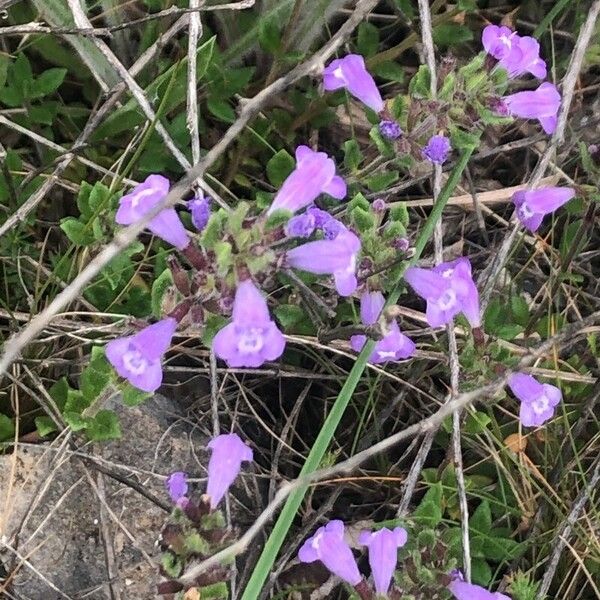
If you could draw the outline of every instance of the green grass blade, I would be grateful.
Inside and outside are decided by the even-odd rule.
[[[344,413],[362,376],[375,342],[371,339],[359,354],[353,367],[319,433],[301,471],[301,476],[307,475],[318,469],[329,446]],[[306,493],[308,486],[302,486],[291,493],[284,506],[266,543],[242,596],[242,600],[256,600],[275,561],[289,529]],[[433,232],[436,223],[441,217],[444,208],[453,191],[457,185],[475,147],[468,147],[461,155],[420,233],[415,246],[415,254],[409,264],[416,264]],[[389,295],[386,305],[396,304],[401,292],[401,285],[397,285],[393,292]]]

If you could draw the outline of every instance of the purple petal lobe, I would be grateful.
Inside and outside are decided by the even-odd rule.
[[[384,109],[384,104],[376,84],[373,78],[367,70],[365,64],[364,59],[361,55],[351,54],[341,59],[337,59],[333,61],[324,69],[323,74],[324,89],[327,91],[333,91],[342,88],[346,88],[349,93],[376,112],[380,112]]]
[[[496,592],[490,592],[480,586],[456,579],[451,582],[448,588],[457,600],[512,600],[509,596]]]
[[[327,193],[339,199],[345,198],[346,192],[346,184],[340,177],[335,175],[335,162],[326,153],[313,151],[308,146],[298,146],[296,150],[296,167],[283,183],[267,212],[268,215],[277,210],[285,209],[294,213],[309,205],[322,193]]]
[[[171,318],[167,318],[145,328],[135,335],[117,339],[108,343],[105,350],[107,358],[120,376],[126,378],[135,388],[148,392],[152,392],[159,388],[162,382],[162,370],[161,363],[162,357],[169,347],[177,325],[177,321]]]
[[[167,179],[159,175],[149,175],[145,181],[137,186],[128,194],[122,197],[115,218],[118,224],[129,225],[138,221],[146,214],[154,209],[168,194],[170,185]],[[190,241],[187,233],[176,212],[173,208],[167,208],[161,212],[148,223],[148,229],[157,236],[183,251]]]
[[[183,472],[175,472],[170,475],[166,482],[166,485],[170,496],[173,503],[177,503],[179,500],[187,495],[188,491],[187,475]]]
[[[529,119],[536,119],[540,121],[546,133],[552,133],[556,126],[556,120],[561,101],[561,97],[555,85],[545,81],[536,90],[519,92],[502,98],[511,115]]]
[[[387,596],[394,572],[396,568],[398,548],[403,546],[406,542],[408,538],[407,531],[399,527],[392,531],[386,528],[380,529],[371,533],[367,532],[362,532],[359,538],[360,543],[367,546],[369,550],[369,562],[377,594]]]
[[[336,520],[329,522],[326,526],[320,527],[312,537],[306,540],[299,552],[298,557],[301,562],[313,562],[319,559],[330,572],[353,586],[357,585],[362,579],[350,547],[344,539],[344,526],[342,521]]]
[[[206,493],[210,498],[211,509],[215,509],[228,490],[240,471],[242,462],[253,461],[253,451],[241,439],[236,433],[219,435],[208,443],[208,447],[212,452],[208,467],[208,480]]]

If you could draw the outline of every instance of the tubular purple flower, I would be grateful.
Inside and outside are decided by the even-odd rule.
[[[551,134],[555,131],[557,122],[557,114],[560,107],[561,97],[555,85],[548,82],[544,82],[535,91],[524,91],[509,95],[503,98],[503,100],[512,116],[516,116],[528,119],[536,119],[541,123],[542,127],[547,134]]]
[[[413,341],[402,333],[395,319],[389,325],[389,331],[382,340],[377,341],[373,351],[369,358],[369,362],[376,364],[410,358],[415,353],[415,345]],[[364,293],[361,297],[361,319],[364,325],[372,325],[376,323],[382,312],[385,302],[383,294],[378,291]],[[350,340],[351,346],[357,353],[361,351],[367,340],[366,335],[353,335]]]
[[[513,393],[521,402],[520,411],[520,420],[523,426],[530,427],[535,427],[541,425],[553,417],[556,407],[562,399],[562,393],[558,387],[548,384],[541,384],[536,379],[529,375],[524,373],[514,373],[508,381],[508,385]]]
[[[258,367],[268,360],[274,360],[280,357],[285,347],[285,340],[283,335],[269,315],[267,304],[264,297],[251,280],[247,279],[238,284],[233,305],[232,322],[220,330],[213,339],[212,347],[217,357],[221,358],[231,367]]]
[[[299,237],[308,238],[315,230],[315,219],[313,215],[308,212],[292,217],[285,225],[284,230],[287,237]]]
[[[166,486],[173,503],[178,504],[187,496],[188,491],[187,474],[183,472],[173,472],[166,481]]]
[[[541,224],[544,216],[553,212],[573,198],[575,195],[575,190],[571,188],[559,187],[545,187],[532,190],[526,190],[515,192],[512,198],[515,208],[517,217],[524,227],[533,232],[537,231]]]
[[[393,530],[383,528],[373,532],[363,531],[359,537],[359,543],[368,547],[369,553],[369,562],[377,594],[387,596],[396,566],[397,560],[398,549],[406,544],[408,537],[407,531],[400,527],[398,527]]]
[[[119,207],[115,216],[115,221],[122,225],[130,225],[138,221],[147,213],[164,200],[169,191],[170,185],[169,180],[160,175],[155,174],[147,177],[145,181],[134,188],[130,193],[123,196],[120,200]],[[162,211],[148,223],[147,227],[153,234],[179,249],[183,250],[189,245],[190,239],[176,211],[172,208],[167,208]]]
[[[305,541],[298,554],[300,562],[308,563],[320,560],[329,571],[351,585],[356,586],[362,579],[357,564],[350,548],[344,538],[344,523],[340,520],[332,520],[326,525],[319,528],[313,536]]]
[[[328,274],[334,276],[335,284],[338,293],[343,296],[350,296],[357,288],[356,269],[356,259],[361,247],[360,239],[353,233],[347,229],[342,231],[333,240],[320,240],[309,242],[288,251],[286,255],[288,264],[294,268],[321,275]]]
[[[161,359],[168,349],[177,326],[177,321],[172,318],[167,318],[145,328],[135,335],[116,339],[109,342],[106,347],[106,357],[120,376],[126,379],[136,388],[146,392],[153,392],[160,387],[162,380],[162,372]]]
[[[236,433],[219,435],[209,442],[208,447],[212,452],[208,466],[208,479],[206,492],[210,499],[210,506],[214,510],[225,495],[240,472],[242,462],[253,461],[253,450],[245,444]]]
[[[198,196],[188,202],[187,207],[191,214],[191,221],[198,231],[203,231],[207,224],[210,217],[210,205],[209,198],[201,196]]]
[[[505,68],[511,78],[517,77],[527,72],[542,80],[546,77],[546,63],[539,57],[540,46],[536,39],[529,36],[520,36],[507,27],[490,25],[483,30],[482,41],[485,51],[498,60],[501,67]]]
[[[384,103],[374,80],[366,68],[364,58],[360,55],[354,54],[350,54],[341,59],[334,60],[323,70],[323,77],[324,89],[327,91],[334,91],[345,87],[349,93],[373,110],[378,113],[382,111],[384,107]]]
[[[446,161],[451,150],[451,144],[449,139],[442,135],[434,135],[429,140],[426,146],[423,148],[422,153],[423,157],[436,164],[442,164]]]
[[[448,588],[457,600],[512,600],[509,596],[496,592],[491,592],[480,586],[462,581],[460,579],[456,579],[449,584]]]
[[[306,146],[302,145],[296,148],[296,167],[283,183],[267,212],[268,215],[277,210],[285,209],[294,213],[312,203],[320,194],[325,193],[339,200],[345,198],[347,191],[346,184],[343,179],[335,174],[336,169],[334,161],[325,152],[316,152]]]
[[[431,269],[411,267],[406,270],[405,278],[418,295],[427,301],[426,317],[430,326],[436,327],[450,323],[457,314],[462,312],[473,328],[480,327],[481,323],[479,300],[478,292],[472,277],[470,261],[465,256],[454,261],[443,263]]]

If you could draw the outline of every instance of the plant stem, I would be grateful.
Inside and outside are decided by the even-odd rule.
[[[305,476],[318,469],[357,386],[361,378],[375,344],[375,340],[369,340],[357,358],[314,443],[299,476]],[[243,593],[241,600],[256,600],[259,596],[265,581],[273,566],[283,542],[308,489],[307,485],[294,490],[288,498],[275,524]],[[415,254],[406,266],[412,266],[418,261],[433,232],[436,223],[441,217],[443,210],[453,191],[457,185],[475,147],[473,146],[464,150],[451,173],[419,235],[415,245]],[[403,286],[399,283],[387,298],[386,307],[397,303]]]

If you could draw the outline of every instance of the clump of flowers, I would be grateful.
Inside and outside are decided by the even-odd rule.
[[[187,474],[180,472],[172,473],[166,481],[166,487],[174,507],[171,517],[161,532],[161,547],[162,551],[161,572],[163,579],[158,585],[158,593],[167,597],[193,587],[201,594],[206,594],[214,598],[228,598],[227,584],[228,570],[223,566],[218,566],[198,577],[196,581],[184,586],[179,579],[185,572],[188,565],[198,560],[214,554],[232,542],[232,532],[227,527],[222,513],[217,507],[240,472],[242,463],[252,461],[253,455],[251,448],[246,445],[236,433],[218,435],[208,443],[208,449],[213,450],[208,466],[208,479],[205,494],[197,496],[191,492]]]

